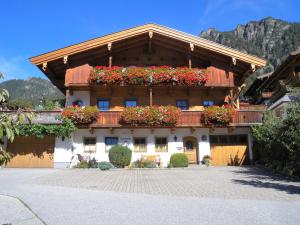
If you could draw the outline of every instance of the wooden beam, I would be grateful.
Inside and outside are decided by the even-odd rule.
[[[112,66],[112,43],[108,43],[107,48],[108,46],[109,56],[109,64],[108,62],[110,69]]]
[[[150,87],[149,90],[149,101],[151,107],[153,104],[153,96],[152,87]]]
[[[149,33],[149,37],[148,50],[149,53],[152,53],[152,43],[153,33],[151,30]]]

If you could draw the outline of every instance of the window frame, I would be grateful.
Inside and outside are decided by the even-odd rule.
[[[106,136],[108,137],[104,137],[105,151],[108,152],[112,146],[113,147],[114,145],[118,145],[119,143],[119,138],[115,136]],[[112,144],[112,145],[107,144],[107,139],[110,139],[108,138],[112,139],[116,139],[117,141],[117,143],[116,144]]]
[[[204,100],[203,103],[204,108],[205,107],[209,107],[214,105],[214,101],[210,100]],[[209,104],[206,104],[207,103]]]
[[[189,110],[189,101],[186,99],[176,99],[176,107],[182,110]],[[179,105],[178,103],[180,102],[186,102],[186,109],[182,109]]]
[[[133,148],[134,152],[147,152],[147,137],[133,137]],[[141,144],[137,144],[135,143],[136,139],[144,139],[145,143],[144,144],[144,148],[137,147],[137,145],[143,145]]]
[[[87,153],[96,153],[97,149],[97,138],[95,137],[83,137],[83,142],[84,152]],[[88,140],[94,140],[95,142],[95,144],[91,144],[91,143],[86,144],[86,140],[90,139]]]
[[[134,107],[138,106],[138,102],[137,98],[125,98],[124,101],[124,107],[127,107],[125,108],[130,107]],[[135,101],[136,103],[136,105],[134,106],[126,106],[126,102],[129,101]]]
[[[97,103],[97,107],[99,111],[109,111],[110,109],[110,99],[108,98],[98,98]],[[102,102],[107,101],[108,103],[108,109],[102,110],[99,105],[100,100],[101,101],[104,101]]]
[[[164,136],[158,136],[154,138],[155,152],[168,152],[168,137]],[[162,146],[164,144],[157,144],[157,139],[165,139],[166,141],[165,148],[166,149],[162,150],[164,148],[158,147],[158,145]]]

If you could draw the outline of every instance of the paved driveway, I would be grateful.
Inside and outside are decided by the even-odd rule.
[[[138,224],[252,224],[300,224],[300,183],[287,181],[253,167],[201,167],[185,169],[166,169],[160,170],[156,169],[132,170],[112,170],[104,172],[96,169],[74,169],[70,170],[40,169],[0,169],[0,194],[15,196],[25,202],[38,217],[47,224]],[[0,225],[2,223],[0,211]]]

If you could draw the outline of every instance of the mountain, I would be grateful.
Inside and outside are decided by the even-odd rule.
[[[57,99],[63,99],[64,95],[49,81],[45,79],[32,77],[25,80],[19,79],[14,79],[5,81],[1,83],[0,84],[0,88],[4,88],[8,90],[10,94],[10,100],[21,99],[30,100],[34,102],[34,103],[38,103],[41,98],[46,99],[52,100]]]
[[[274,71],[275,68],[282,63],[286,56],[291,52],[300,48],[300,23],[292,23],[270,17],[268,17],[258,21],[251,21],[244,25],[238,25],[234,30],[230,31],[221,32],[214,28],[203,31],[200,33],[200,37],[240,50],[244,52],[264,58],[268,60],[268,63],[266,67],[258,71],[256,74],[260,74]]]

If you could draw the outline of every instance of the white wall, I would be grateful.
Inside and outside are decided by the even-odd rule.
[[[67,102],[66,101],[66,106],[71,106],[74,101],[78,100],[82,100],[83,102],[83,106],[89,106],[90,104],[90,91],[73,91],[73,95],[69,96],[69,98]]]
[[[55,163],[64,162],[70,162],[73,154],[79,154],[84,155],[83,137],[96,137],[97,142],[96,147],[96,153],[91,155],[91,157],[95,157],[97,161],[109,161],[107,152],[105,146],[105,137],[118,137],[119,143],[126,145],[133,150],[133,137],[145,137],[147,141],[147,152],[139,153],[133,151],[132,157],[132,161],[139,159],[143,155],[160,155],[162,164],[163,166],[167,166],[171,155],[175,153],[183,152],[183,138],[186,136],[195,136],[198,140],[199,153],[198,156],[198,160],[200,163],[204,155],[210,155],[209,134],[249,134],[251,129],[247,128],[236,128],[229,133],[227,128],[217,128],[213,131],[206,128],[198,128],[191,132],[191,130],[187,128],[177,128],[172,133],[170,129],[154,129],[151,133],[151,129],[133,129],[133,134],[130,129],[114,129],[112,135],[108,129],[95,129],[93,134],[90,133],[88,129],[82,129],[75,131],[71,139],[63,141],[60,139],[56,139],[56,144],[54,158]],[[168,137],[168,152],[160,153],[155,152],[155,145],[154,141],[156,136],[161,137]],[[177,141],[173,140],[175,135],[177,137]],[[201,137],[206,135],[206,140]]]

